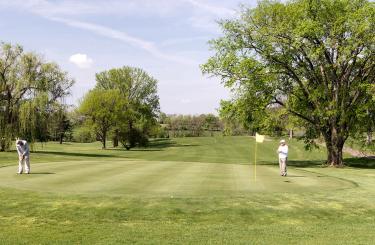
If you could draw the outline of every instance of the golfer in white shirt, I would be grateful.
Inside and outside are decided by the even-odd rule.
[[[19,159],[19,163],[18,174],[22,174],[23,170],[23,164],[25,164],[25,170],[28,175],[30,172],[30,158],[29,160],[30,155],[29,146],[26,140],[18,140],[20,139],[16,140],[16,148],[18,153]]]
[[[280,175],[283,176],[287,176],[287,165],[288,151],[288,147],[286,144],[285,140],[281,140],[277,152],[279,155],[279,159]]]

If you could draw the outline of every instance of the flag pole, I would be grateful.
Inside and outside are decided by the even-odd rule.
[[[255,158],[254,163],[254,182],[256,182],[256,168],[257,154],[257,142],[256,140],[255,151],[255,155],[254,153]]]

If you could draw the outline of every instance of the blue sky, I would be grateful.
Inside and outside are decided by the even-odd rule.
[[[45,60],[57,62],[76,82],[72,90],[72,95],[67,101],[75,105],[84,94],[95,85],[95,73],[102,71],[127,65],[142,68],[159,81],[158,87],[159,91],[161,110],[169,114],[174,113],[190,114],[215,113],[221,99],[229,98],[229,93],[217,78],[211,78],[202,75],[199,65],[205,62],[211,53],[207,41],[220,35],[220,29],[216,22],[220,19],[233,18],[241,3],[250,6],[255,6],[256,1],[219,0],[131,0],[85,1],[63,0],[22,0],[6,1],[0,0],[0,41],[21,44],[26,51],[33,51],[44,56]]]

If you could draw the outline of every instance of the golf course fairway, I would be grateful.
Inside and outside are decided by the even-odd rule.
[[[199,138],[157,139],[151,141],[149,148],[136,148],[129,151],[119,148],[100,149],[100,143],[59,143],[36,144],[31,155],[31,174],[17,175],[17,152],[0,152],[0,244],[299,244],[373,244],[375,233],[375,176],[374,161],[354,158],[347,155],[345,161],[348,167],[336,169],[322,166],[326,155],[324,148],[305,151],[302,142],[288,139],[290,153],[287,177],[280,177],[276,151],[279,139],[268,139],[258,146],[256,172],[255,177],[255,139],[250,137],[203,137]]]
[[[14,167],[8,167],[0,168],[0,186],[4,186],[32,191],[41,191],[77,194],[92,194],[148,196],[179,197],[216,195],[221,196],[234,196],[249,195],[253,192],[314,192],[320,189],[333,190],[354,187],[353,183],[333,177],[325,176],[317,173],[295,169],[290,169],[288,177],[280,177],[277,166],[258,166],[254,177],[254,167],[249,165],[189,162],[149,161],[129,161],[113,160],[105,163],[100,161],[80,161],[45,163],[35,165],[31,174],[18,175],[14,173]]]

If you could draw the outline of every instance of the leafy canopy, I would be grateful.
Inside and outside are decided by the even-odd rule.
[[[210,46],[217,52],[202,67],[203,72],[221,77],[224,84],[234,92],[233,102],[245,108],[239,111],[245,111],[250,115],[258,116],[268,108],[274,106],[282,106],[290,113],[304,120],[311,129],[324,135],[327,144],[341,150],[346,139],[360,121],[358,115],[365,113],[366,109],[374,105],[370,98],[375,79],[375,10],[374,3],[364,0],[297,0],[284,3],[268,0],[259,2],[257,7],[253,9],[243,8],[239,19],[221,21],[224,36],[212,41]]]

